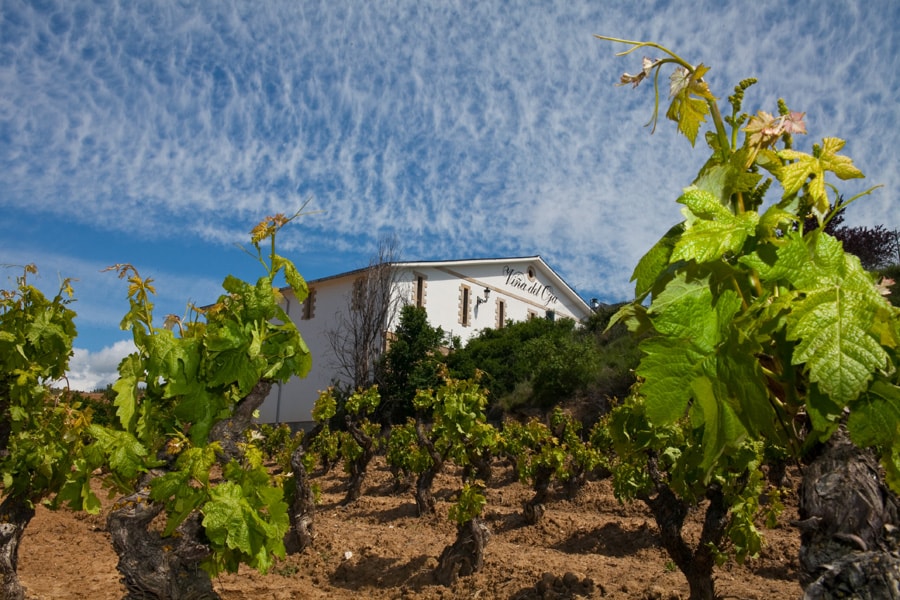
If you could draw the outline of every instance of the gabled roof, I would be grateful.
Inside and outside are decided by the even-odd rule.
[[[542,274],[548,278],[554,287],[562,292],[571,300],[581,305],[587,314],[591,311],[590,307],[580,295],[546,263],[540,255],[535,256],[445,260],[421,261],[398,261],[391,264],[395,267],[405,269],[433,267],[431,268],[451,268],[470,265],[484,265],[499,264],[506,265],[518,263],[536,263]],[[346,277],[363,273],[372,267],[365,267],[350,271],[308,281],[309,286],[317,283]]]

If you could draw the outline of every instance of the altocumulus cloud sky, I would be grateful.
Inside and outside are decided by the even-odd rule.
[[[54,292],[58,277],[75,277],[79,334],[73,368],[82,387],[105,384],[113,375],[109,367],[127,346],[117,323],[126,309],[124,284],[102,268],[128,261],[156,280],[158,314],[183,313],[186,303],[213,300],[226,273],[257,278],[258,265],[237,248],[253,225],[268,214],[293,212],[310,198],[312,213],[282,233],[282,247],[309,279],[364,266],[381,236],[398,234],[405,260],[541,255],[584,296],[612,302],[630,297],[629,274],[640,255],[680,217],[674,200],[699,167],[706,152],[675,136],[672,124],[661,123],[653,136],[644,128],[652,109],[652,89],[613,88],[621,72],[639,70],[641,55],[614,58],[624,48],[594,39],[593,34],[661,42],[692,62],[711,66],[707,81],[723,100],[739,80],[753,75],[761,81],[748,92],[745,108],[775,111],[778,96],[808,116],[809,144],[827,135],[848,138],[846,151],[869,178],[841,187],[851,194],[877,182],[886,186],[851,210],[848,223],[900,227],[897,205],[898,92],[900,4],[892,0],[726,3],[715,0],[638,2],[571,0],[564,2],[404,1],[390,2],[308,1],[158,3],[5,0],[0,9],[0,263],[39,265],[42,285]]]

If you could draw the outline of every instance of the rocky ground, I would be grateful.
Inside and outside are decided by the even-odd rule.
[[[215,579],[215,588],[224,600],[351,599],[490,599],[519,600],[545,598],[674,599],[688,598],[687,584],[660,546],[652,518],[642,504],[622,505],[614,499],[609,481],[590,481],[574,499],[554,498],[539,525],[527,525],[521,515],[522,504],[533,493],[515,480],[511,468],[499,464],[487,493],[486,521],[492,533],[482,571],[447,588],[436,584],[431,576],[439,555],[455,539],[455,527],[446,517],[453,493],[459,488],[459,476],[452,472],[438,478],[435,487],[439,515],[429,518],[417,518],[412,492],[392,493],[391,476],[380,461],[370,469],[362,498],[351,506],[341,506],[347,480],[339,468],[328,474],[312,474],[321,491],[314,548],[283,560],[266,576],[247,569]],[[50,511],[40,506],[21,545],[19,571],[29,600],[118,600],[125,594],[116,571],[116,557],[105,529],[105,515],[76,514],[66,510]],[[786,523],[796,517],[796,494],[789,495],[779,528],[765,531],[767,542],[761,557],[742,566],[729,562],[717,569],[717,591],[723,598],[773,600],[798,598],[797,561],[799,534]]]

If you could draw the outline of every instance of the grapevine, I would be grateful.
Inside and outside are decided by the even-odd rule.
[[[367,418],[374,413],[380,404],[381,398],[376,385],[365,389],[360,389],[350,394],[343,405],[345,431],[340,432],[339,441],[340,452],[344,461],[344,469],[350,476],[347,494],[344,500],[345,504],[358,500],[369,464],[379,449],[380,426]],[[334,391],[329,389],[326,393],[330,394]]]
[[[415,428],[420,448],[428,458],[417,453],[421,458],[416,464],[425,468],[419,474],[416,487],[416,499],[420,514],[434,511],[434,501],[431,491],[432,482],[447,460],[453,461],[463,472],[463,486],[456,503],[450,510],[450,518],[457,523],[457,537],[453,544],[447,546],[440,557],[435,572],[436,581],[447,586],[452,585],[459,576],[469,575],[481,569],[485,550],[490,534],[481,517],[486,501],[484,494],[485,482],[490,479],[490,462],[500,443],[499,433],[486,421],[487,392],[474,380],[458,380],[445,376],[444,383],[434,390],[419,390],[413,402],[417,414]],[[426,423],[427,414],[431,423]]]
[[[728,99],[732,111],[725,119],[705,79],[709,67],[691,64],[659,44],[598,37],[630,46],[622,55],[644,48],[662,53],[662,59],[645,58],[640,72],[622,75],[620,83],[635,87],[652,78],[656,101],[651,123],[655,126],[659,113],[659,77],[663,66],[675,67],[670,79],[671,105],[665,114],[693,146],[707,117],[713,126],[705,138],[712,154],[690,186],[678,198],[685,220],[671,228],[640,261],[634,271],[635,300],[615,317],[643,336],[637,386],[632,398],[617,409],[620,494],[636,494],[659,506],[689,505],[704,497],[710,500],[707,541],[715,545],[729,534],[738,557],[754,556],[759,546],[750,524],[757,506],[748,500],[762,484],[753,477],[766,453],[760,444],[780,448],[798,458],[809,445],[825,441],[845,422],[854,442],[878,449],[891,486],[900,490],[900,420],[897,369],[900,328],[899,312],[884,299],[873,277],[822,228],[838,211],[872,192],[874,187],[844,201],[829,179],[862,178],[863,174],[842,151],[845,141],[827,136],[808,153],[795,149],[793,136],[806,133],[804,115],[779,102],[777,115],[761,110],[752,115],[741,112],[745,93],[755,81],[743,80]],[[692,598],[712,598],[712,557],[699,547],[693,555],[680,539],[680,515],[659,509],[656,520],[679,531],[666,548],[689,579]],[[774,181],[782,189],[782,197],[766,202]],[[813,216],[819,227],[805,228],[806,217]]]
[[[225,293],[209,308],[190,307],[190,318],[168,317],[160,328],[153,323],[153,283],[128,264],[112,267],[128,284],[129,310],[121,324],[132,333],[137,350],[122,361],[115,388],[118,423],[114,427],[90,426],[94,441],[81,468],[70,476],[70,485],[80,487],[86,499],[92,496],[86,483],[95,467],[105,466],[107,484],[132,492],[116,504],[107,519],[125,583],[134,594],[168,594],[171,598],[213,597],[208,574],[236,570],[242,563],[266,572],[275,557],[284,555],[283,539],[290,523],[282,487],[271,478],[260,451],[246,442],[245,433],[273,382],[308,373],[311,363],[308,349],[282,306],[275,277],[283,276],[299,300],[307,296],[306,284],[291,262],[275,253],[275,233],[292,219],[278,215],[265,220],[252,231],[251,241],[266,272],[254,285],[230,276],[223,283]],[[147,529],[150,520],[164,512],[167,522],[161,535]]]
[[[62,493],[68,473],[80,462],[80,452],[91,417],[90,411],[71,401],[68,392],[55,392],[50,388],[65,376],[76,331],[74,323],[75,314],[69,307],[73,294],[70,279],[62,280],[58,294],[50,299],[29,282],[29,276],[38,274],[35,265],[27,265],[16,279],[16,289],[0,291],[0,473],[2,480],[0,511],[0,597],[14,599],[25,598],[16,573],[19,541],[35,513],[35,505],[53,496],[53,506],[66,502],[77,508],[99,509],[95,498],[82,504],[72,494]]]

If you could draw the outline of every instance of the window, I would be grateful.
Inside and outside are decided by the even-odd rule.
[[[496,326],[497,329],[503,328],[505,326],[506,316],[506,310],[505,301],[501,299],[498,299],[496,312],[497,317]]]
[[[365,305],[366,299],[366,291],[365,286],[366,282],[365,278],[361,277],[353,281],[352,297],[351,310],[362,310]]]
[[[555,311],[551,310],[547,310],[546,313],[546,319],[550,321],[555,321],[555,317],[556,317]]]
[[[459,323],[463,326],[469,326],[470,322],[469,316],[471,299],[471,292],[468,286],[463,285],[460,289],[460,306]]]
[[[301,306],[301,320],[310,320],[314,318],[316,289],[310,289],[306,299]]]
[[[415,301],[415,306],[419,307],[423,307],[425,304],[426,280],[425,276],[416,274]]]
[[[386,353],[390,348],[393,342],[397,340],[397,335],[393,332],[389,331],[385,331],[383,338],[383,346],[382,353]]]
[[[527,313],[527,317],[526,317],[529,321],[535,318],[537,318],[537,313],[533,310],[528,309]]]

